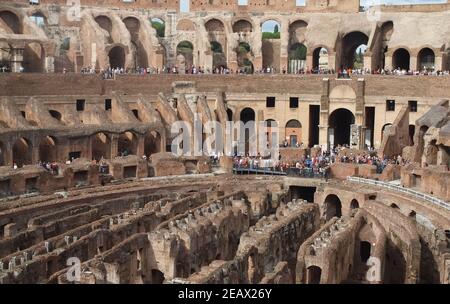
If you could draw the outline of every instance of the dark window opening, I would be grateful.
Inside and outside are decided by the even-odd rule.
[[[276,99],[275,97],[266,97],[266,107],[270,108],[274,108],[275,107],[275,103]]]
[[[108,111],[112,109],[112,100],[110,99],[105,99],[105,111]]]
[[[86,110],[85,109],[85,100],[83,99],[80,99],[76,100],[76,109],[78,112]]]
[[[299,98],[297,97],[290,97],[290,108],[298,108],[299,106]]]
[[[69,155],[69,160],[72,160],[77,159],[81,157],[81,151],[77,151],[73,152],[70,152]]]
[[[410,112],[417,112],[417,101],[410,100],[409,102],[408,100],[408,104]]]
[[[133,109],[132,111],[135,117],[135,118],[139,120],[139,113],[137,109]]]
[[[371,245],[370,243],[366,241],[362,241],[361,243],[360,241],[360,253],[361,261],[364,263],[366,263],[370,257],[371,251]]]
[[[386,103],[386,111],[395,111],[395,100],[387,100]]]

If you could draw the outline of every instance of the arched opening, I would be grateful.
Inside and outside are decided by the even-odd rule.
[[[144,141],[144,152],[147,158],[151,156],[152,154],[161,152],[161,138],[160,134],[156,131],[151,131],[146,133]]]
[[[253,31],[253,27],[251,23],[249,21],[245,20],[239,20],[235,22],[232,27],[234,33],[248,33]]]
[[[371,253],[371,245],[369,242],[365,241],[361,241],[360,244],[360,255],[361,261],[362,263],[366,263],[370,257]]]
[[[434,71],[435,69],[435,55],[434,51],[429,48],[424,48],[419,52],[418,57],[418,70],[425,71]]]
[[[5,166],[5,155],[6,151],[5,146],[3,143],[3,142],[0,141],[0,166]]]
[[[224,50],[222,46],[219,42],[215,41],[211,41],[210,44],[211,44],[211,48],[213,59],[213,72],[217,74],[221,72],[221,69],[226,68],[227,66],[226,56]]]
[[[54,162],[58,161],[57,156],[57,151],[56,140],[55,138],[50,136],[46,136],[39,144],[39,159],[40,161],[49,163],[50,162]]]
[[[122,133],[119,135],[118,142],[118,155],[122,156],[135,155],[137,154],[137,150],[138,142],[137,138],[135,134],[129,131]]]
[[[248,262],[247,260],[248,265],[248,269],[247,273],[248,277],[248,283],[254,283],[257,271],[257,267],[255,259],[255,254],[253,253],[251,253],[248,258]]]
[[[24,50],[23,57],[23,64],[24,72],[42,73],[44,71],[45,53],[44,48],[38,43],[31,43],[26,45]]]
[[[393,53],[392,62],[393,69],[398,69],[408,71],[410,70],[410,54],[406,49],[402,48],[401,48],[399,49],[398,49]]]
[[[250,121],[255,121],[255,112],[253,109],[249,108],[245,108],[241,111],[240,115],[240,119],[244,124]]]
[[[286,134],[285,138],[288,142],[288,144],[292,147],[294,147],[301,144],[302,142],[302,127],[301,123],[297,120],[293,119],[294,120],[290,120],[286,123],[285,130],[285,134]]]
[[[288,57],[288,63],[289,61],[288,69],[288,73],[290,73],[297,74],[305,71],[306,69],[306,57],[307,49],[305,45],[301,43],[295,43],[290,47]]]
[[[24,138],[20,138],[14,143],[13,148],[13,163],[17,165],[19,167],[21,167],[25,165],[30,165],[32,162],[32,146],[29,140],[28,140]]]
[[[385,135],[385,132],[388,132],[390,126],[392,126],[392,124],[390,123],[386,123],[388,124],[383,125],[381,132],[381,141],[382,141]]]
[[[144,68],[148,67],[148,62],[147,53],[143,45],[139,36],[140,34],[140,22],[137,18],[133,17],[126,17],[123,21],[131,36],[131,51],[133,59],[133,68],[135,69],[140,68]]]
[[[415,129],[415,125],[409,125],[409,132],[410,146],[414,145],[414,139]]]
[[[355,199],[353,199],[350,204],[350,209],[358,209],[359,207],[359,202]]]
[[[227,117],[228,121],[233,121],[233,112],[229,107],[227,110]]]
[[[252,74],[254,71],[254,69],[252,61],[250,60],[252,56],[251,52],[251,48],[249,44],[246,42],[240,42],[236,50],[238,67],[241,73],[248,74]]]
[[[328,53],[327,49],[323,47],[319,47],[314,50],[313,55],[313,72],[315,73],[319,73],[328,70]]]
[[[322,272],[320,267],[316,266],[309,266],[307,269],[307,284],[320,284],[321,278],[321,274]]]
[[[113,40],[111,35],[112,33],[112,29],[113,27],[111,19],[109,17],[102,15],[95,17],[95,19],[94,19],[98,25],[103,31],[103,33],[106,38],[108,43],[113,43]]]
[[[187,31],[191,32],[196,30],[196,27],[194,23],[189,19],[182,19],[177,23],[176,30],[179,31]]]
[[[115,46],[110,50],[108,55],[109,59],[110,67],[114,69],[117,68],[124,68],[125,64],[125,50],[120,46]]]
[[[416,217],[416,212],[413,210],[412,209],[408,215],[409,217],[415,219]]]
[[[340,69],[346,69],[350,68],[353,69],[362,69],[364,66],[364,54],[367,48],[368,36],[361,32],[355,31],[357,32],[352,32],[345,35],[342,41],[342,56]]]
[[[388,50],[388,45],[394,31],[394,25],[392,21],[386,21],[388,22],[384,22],[381,28],[382,36],[381,46],[380,63],[376,68],[377,70],[385,67],[386,63],[385,58],[386,53]]]
[[[262,63],[265,73],[280,72],[280,53],[281,49],[280,36],[280,25],[277,21],[273,20],[268,20],[263,22],[261,26],[262,30],[262,49],[261,47],[262,55]]]
[[[329,118],[329,138],[330,146],[345,145],[350,145],[350,131],[351,127],[355,122],[355,117],[352,112],[347,109],[341,108],[332,112]]]
[[[277,126],[277,125],[276,121],[272,119],[269,119],[265,121],[266,133],[266,137],[268,145],[268,147],[270,147],[272,146],[272,142],[274,139],[275,134],[273,133],[272,128],[276,128]]]
[[[241,111],[240,116],[240,120],[245,124],[248,122],[255,121],[255,112],[253,109],[249,108],[245,108]],[[246,154],[250,152],[250,141],[251,131],[249,128],[245,128],[244,140],[245,146],[245,152]],[[254,131],[256,130],[251,130]]]
[[[156,30],[157,37],[161,38],[165,37],[165,23],[162,19],[158,18],[151,18],[150,22],[151,22],[152,27]]]
[[[325,217],[326,221],[328,221],[334,217],[341,217],[342,215],[342,205],[340,200],[337,195],[331,194],[326,197],[324,204],[325,206]]]
[[[211,49],[213,53],[213,73],[220,73],[222,68],[223,69],[227,67],[227,41],[225,32],[225,28],[222,21],[216,19],[212,19],[205,25],[208,32],[211,43]]]
[[[156,269],[152,269],[151,272],[152,284],[163,284],[164,280],[165,280],[164,273]]]
[[[12,12],[8,11],[1,11],[0,14],[0,28],[4,30],[7,34],[22,34],[22,26],[20,20],[18,16]]]
[[[185,68],[189,68],[193,66],[193,50],[194,48],[192,43],[188,41],[181,41],[177,46],[177,64],[180,69]]]
[[[39,12],[37,12],[30,16],[30,20],[38,26],[38,27],[43,28],[44,28],[46,24],[46,20],[45,16],[41,13]]]
[[[93,135],[92,134],[91,140],[92,154],[92,158],[98,161],[99,161],[103,158],[104,159],[110,159],[111,157],[111,141],[109,136],[104,133],[100,132]]]

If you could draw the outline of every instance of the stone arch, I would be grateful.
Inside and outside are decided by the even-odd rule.
[[[242,109],[240,113],[240,119],[244,124],[250,121],[255,121],[256,116],[255,111],[251,108],[247,107],[243,109]]]
[[[308,24],[306,21],[302,20],[296,20],[289,25],[289,45],[292,45],[296,43],[304,43],[304,42],[306,38],[306,32]]]
[[[420,50],[417,57],[418,63],[417,69],[420,70],[434,71],[435,69],[435,55],[434,51],[430,48],[429,47],[425,47]]]
[[[32,146],[31,141],[25,138],[22,137],[17,139],[13,145],[12,151],[13,153],[13,163],[17,165],[18,167],[22,167],[24,165],[28,165],[32,164]]]
[[[176,30],[179,31],[194,31],[196,30],[196,26],[195,25],[191,20],[187,19],[182,19],[177,23]]]
[[[109,135],[103,132],[99,132],[91,136],[91,140],[92,158],[98,161],[102,159],[110,159],[111,157],[111,139]]]
[[[348,32],[342,39],[341,56],[340,69],[353,68],[361,68],[355,64],[356,60],[357,60],[356,55],[356,51],[362,46],[367,46],[369,38],[367,35],[359,31]]]
[[[314,47],[313,56],[313,65],[312,67],[314,71],[318,71],[328,69],[329,67],[328,56],[329,52],[327,48],[323,46],[319,46],[315,48]]]
[[[205,22],[205,28],[207,32],[225,32],[226,29],[225,28],[224,22],[216,18],[212,18]]]
[[[252,61],[250,60],[252,55],[251,54],[251,46],[246,42],[240,42],[237,48],[236,49],[237,60],[238,66],[239,69],[246,74],[252,74],[254,71],[254,69]]]
[[[17,14],[9,10],[1,10],[0,13],[0,28],[5,29],[6,33],[13,34],[22,34],[23,32],[23,27],[21,21],[21,20]]]
[[[334,146],[339,145],[350,145],[350,137],[351,127],[355,122],[355,117],[353,113],[349,110],[344,108],[339,108],[334,111],[330,114],[328,123],[329,129],[329,139],[330,145]]]
[[[57,156],[57,141],[55,137],[49,136],[47,136],[41,140],[39,144],[39,160],[43,162],[54,162],[58,161]]]
[[[62,120],[62,115],[59,111],[53,110],[49,110],[49,112],[50,116],[51,116],[57,120],[61,122]]]
[[[281,65],[280,59],[281,47],[280,39],[281,33],[280,34],[281,27],[281,23],[275,19],[271,18],[261,22],[262,40],[261,48],[262,58],[262,67],[265,69],[270,68],[270,71],[274,71],[279,72]]]
[[[342,215],[342,205],[341,201],[337,195],[333,194],[329,194],[325,199],[324,204],[324,214],[326,221],[330,220],[334,217],[341,217]]]
[[[113,47],[109,50],[108,55],[110,67],[114,69],[117,68],[125,68],[125,64],[126,54],[124,47],[118,45]]]
[[[108,16],[104,15],[99,15],[94,18],[95,22],[99,25],[99,27],[106,31],[109,35],[111,35],[113,26],[111,19]]]
[[[165,27],[165,22],[164,18],[156,17],[154,17],[150,19],[150,22],[152,26],[155,30],[157,35],[157,37],[161,38],[165,37],[165,31],[166,25]]]
[[[350,209],[358,209],[360,207],[359,203],[356,199],[352,199],[352,201],[350,203]]]
[[[306,283],[309,284],[320,284],[321,280],[322,269],[320,267],[312,265],[307,268],[306,275]]]
[[[405,48],[399,48],[394,51],[392,58],[392,65],[393,69],[397,69],[406,70],[406,71],[410,70],[410,52]]]
[[[234,22],[233,23],[232,28],[234,33],[246,33],[253,32],[253,23],[245,19],[239,19]]]
[[[177,58],[177,64],[179,68],[183,67],[183,66],[187,68],[192,66],[193,64],[194,47],[192,43],[190,41],[184,40],[177,44],[176,50]]]
[[[286,123],[285,128],[285,138],[288,142],[288,143],[291,147],[295,147],[297,144],[301,144],[302,142],[302,125],[299,121],[295,119],[291,119]]]
[[[118,142],[118,155],[120,156],[135,155],[137,154],[138,140],[137,136],[132,132],[130,131],[125,131],[119,135]]]
[[[394,25],[392,21],[385,21],[381,26],[381,36],[382,34],[381,40],[381,44],[380,49],[381,47],[381,52],[380,57],[381,55],[380,61],[380,65],[376,67],[377,69],[385,67],[386,63],[386,54],[388,51],[388,45],[394,31]]]
[[[159,132],[154,130],[153,131],[149,131],[145,134],[144,141],[144,153],[147,158],[149,158],[152,154],[161,152],[163,151],[162,142],[162,138]]]
[[[23,63],[24,71],[27,72],[41,73],[44,72],[45,58],[45,51],[41,44],[36,42],[26,44],[23,55]]]

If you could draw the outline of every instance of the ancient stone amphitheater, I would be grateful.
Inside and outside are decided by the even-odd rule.
[[[357,0],[328,1],[308,0],[304,6],[296,6],[295,1],[250,0],[243,6],[234,1],[191,1],[190,12],[181,11],[178,1],[142,0],[69,1],[55,0],[9,0],[0,2],[0,283],[145,283],[289,283],[306,284],[329,283],[450,283],[450,76],[436,72],[449,70],[450,30],[450,4],[379,6],[370,14],[361,10]],[[336,156],[376,155],[394,160],[381,171],[373,164],[337,162],[329,165],[329,178],[282,171],[235,168],[233,157],[222,155],[216,163],[208,156],[174,156],[170,151],[174,136],[172,125],[180,120],[193,125],[197,116],[224,125],[230,121],[278,121],[279,127],[280,161],[287,162],[318,156],[335,145],[349,145]],[[335,72],[342,68],[355,68],[356,48],[366,44],[361,70],[411,70],[422,75],[378,75],[361,73],[342,79]],[[261,39],[263,22],[271,19],[279,23],[279,39]],[[251,68],[255,73],[270,65],[272,72],[255,75],[213,74],[214,70]],[[327,69],[327,74],[296,74],[298,66]],[[307,50],[303,59],[290,57],[290,51],[301,43]],[[165,24],[163,33],[152,27],[151,18],[157,18]],[[107,68],[121,68],[126,71],[104,78]],[[192,65],[211,72],[190,75]],[[241,42],[251,46],[251,52],[242,53]],[[178,74],[167,73],[166,68],[177,67]]]

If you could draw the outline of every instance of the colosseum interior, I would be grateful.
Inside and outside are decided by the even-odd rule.
[[[358,0],[308,0],[299,4],[294,0],[203,1],[153,0],[1,0],[0,5],[0,283],[99,284],[194,284],[335,284],[346,283],[381,284],[450,284],[450,59],[450,3],[413,5],[381,5],[365,11]],[[292,167],[264,168],[262,159],[250,154],[261,166],[241,166],[245,155],[175,155],[170,152],[176,137],[172,127],[178,120],[193,126],[198,116],[204,124],[213,120],[224,126],[229,122],[247,121],[278,122],[278,162]],[[74,281],[67,275],[74,257],[80,261],[80,276]],[[266,34],[266,21],[276,24],[272,33]],[[311,171],[319,159],[326,164],[317,171]],[[387,160],[381,171],[375,160]],[[306,169],[298,165],[301,160],[309,165]],[[336,155],[328,153],[341,146]],[[393,74],[402,70],[408,75]]]

